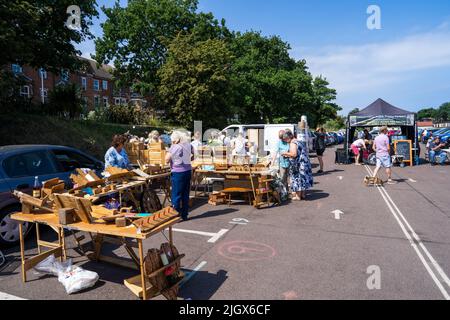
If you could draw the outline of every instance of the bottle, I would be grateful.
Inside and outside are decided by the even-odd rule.
[[[33,192],[32,194],[34,198],[41,198],[41,185],[39,181],[38,176],[35,176],[35,179],[33,188]]]

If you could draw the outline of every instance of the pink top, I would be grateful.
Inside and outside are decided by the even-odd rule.
[[[376,148],[377,157],[382,157],[389,156],[389,140],[388,136],[384,134],[381,134],[375,138],[374,143],[374,144]]]

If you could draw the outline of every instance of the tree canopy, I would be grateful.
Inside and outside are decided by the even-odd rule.
[[[115,77],[120,81],[119,85],[131,86],[142,93],[155,96],[153,108],[163,110],[168,119],[184,125],[192,125],[193,120],[202,120],[208,125],[222,126],[237,120],[242,123],[265,123],[298,122],[302,114],[308,115],[315,125],[336,118],[339,107],[334,102],[336,94],[324,77],[313,78],[304,60],[296,61],[289,55],[290,45],[277,36],[267,37],[253,31],[242,33],[229,31],[224,20],[218,22],[211,13],[198,12],[198,0],[130,0],[127,7],[121,8],[117,2],[113,8],[102,8],[108,18],[102,25],[104,33],[102,38],[96,40],[96,60],[101,63],[115,62]]]
[[[419,111],[418,114],[418,119],[433,119],[439,121],[446,121],[450,120],[450,102],[446,102],[437,108],[425,108]]]
[[[43,67],[48,70],[58,72],[63,68],[73,70],[79,66],[80,62],[76,56],[82,54],[73,46],[93,37],[89,29],[92,24],[92,18],[98,16],[95,0],[76,1],[72,0],[41,0],[37,1],[25,0],[0,1],[0,68],[13,62],[22,65],[26,64],[36,68]],[[69,15],[66,11],[69,6],[75,4],[81,8],[80,30],[69,29],[66,25]]]

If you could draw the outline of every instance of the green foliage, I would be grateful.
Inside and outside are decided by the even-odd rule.
[[[225,42],[219,39],[211,39],[204,41],[195,41],[194,35],[180,35],[173,40],[169,46],[167,61],[159,71],[157,76],[162,80],[158,89],[158,98],[162,107],[166,110],[169,119],[174,119],[177,123],[186,127],[191,127],[195,119],[202,119],[207,127],[223,125],[231,114],[228,106],[231,89],[230,72],[229,67],[232,62],[233,57]]]
[[[352,115],[360,112],[360,109],[359,108],[355,108],[351,111],[350,111],[349,115]]]
[[[116,69],[114,73],[119,81],[119,86],[133,86],[134,90],[143,94],[154,93],[158,82],[157,73],[165,61],[168,46],[180,31],[192,32],[200,39],[225,36],[229,33],[224,26],[224,21],[221,25],[211,14],[196,14],[198,0],[130,0],[126,8],[121,8],[118,2],[111,8],[102,8],[107,17],[106,22],[102,24],[104,36],[96,41],[96,60],[101,63],[107,63],[114,60]]]
[[[65,85],[56,86],[49,94],[49,104],[44,107],[44,113],[61,117],[72,119],[77,118],[81,115],[82,111],[82,105],[80,93],[78,86],[75,84],[69,84]]]
[[[327,121],[323,126],[326,130],[327,131],[331,131],[331,132],[340,130],[345,128],[346,124],[345,118],[341,116],[337,116],[336,119],[330,120]]]
[[[10,63],[27,64],[37,68],[42,67],[50,71],[59,72],[61,68],[72,70],[79,66],[79,61],[76,57],[80,52],[75,49],[74,44],[78,44],[87,39],[93,37],[88,28],[92,25],[92,18],[98,16],[95,6],[96,0],[57,0],[41,0],[37,1],[25,0],[0,1],[0,68]],[[81,30],[72,30],[66,27],[65,24],[69,16],[66,11],[70,5],[78,5],[82,11]]]
[[[439,121],[446,121],[450,120],[450,102],[445,102],[447,103],[443,103],[440,107],[436,108],[426,108],[419,111],[417,115],[418,119],[433,119]]]

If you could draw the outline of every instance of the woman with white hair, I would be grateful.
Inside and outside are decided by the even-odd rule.
[[[179,131],[174,131],[171,136],[172,145],[166,156],[166,163],[170,164],[172,173],[171,177],[172,189],[172,205],[180,214],[184,221],[188,221],[188,216],[190,192],[190,187],[192,172],[191,162],[193,157],[193,149],[186,133]]]

